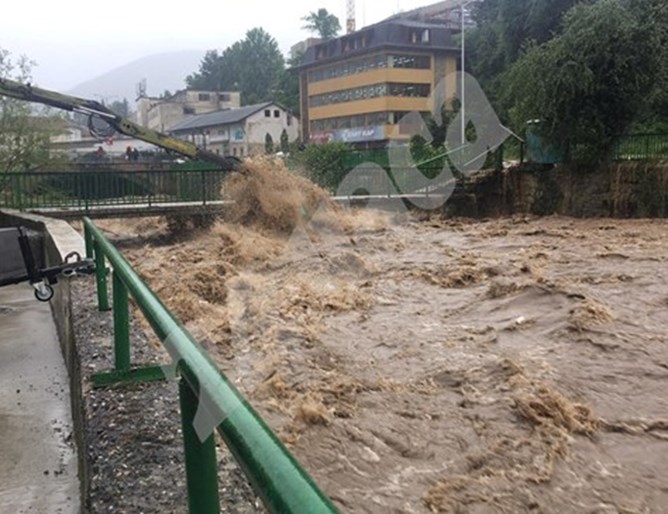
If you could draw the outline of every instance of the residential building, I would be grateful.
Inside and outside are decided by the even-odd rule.
[[[197,145],[217,153],[241,157],[256,155],[265,153],[265,146],[268,134],[272,139],[274,147],[278,149],[283,131],[287,133],[289,142],[295,141],[299,135],[299,120],[279,104],[272,102],[266,102],[229,110],[223,110],[211,113],[191,116],[171,128],[169,133],[183,139],[189,140]]]
[[[137,99],[135,121],[145,127],[162,132],[167,132],[174,126],[190,116],[214,112],[226,109],[232,109],[240,107],[241,101],[240,92],[224,92],[189,90],[183,90],[165,98],[154,98],[142,96]]]
[[[303,141],[315,143],[333,141],[350,142],[361,148],[384,148],[390,140],[408,141],[411,134],[400,132],[398,122],[409,112],[431,112],[430,95],[439,83],[446,81],[446,99],[454,97],[458,84],[455,74],[458,66],[460,50],[453,38],[453,24],[442,20],[444,1],[432,6],[393,17],[350,34],[314,45],[308,49],[299,67]]]

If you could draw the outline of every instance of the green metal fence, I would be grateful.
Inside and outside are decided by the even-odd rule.
[[[668,134],[636,134],[626,136],[618,143],[614,151],[614,160],[649,160],[668,159]]]
[[[198,410],[203,408],[215,420],[217,430],[249,479],[251,484],[269,512],[315,514],[337,512],[334,506],[241,394],[219,369],[204,350],[141,279],[132,267],[89,218],[84,218],[86,249],[87,257],[95,257],[99,310],[109,310],[106,263],[112,266],[115,370],[94,376],[95,386],[106,386],[125,382],[153,380],[164,378],[163,368],[132,368],[130,347],[128,297],[132,297],[150,325],[177,364],[177,369],[181,377],[179,388],[186,468],[189,512],[193,514],[220,514],[216,452],[213,433],[202,442],[194,426]]]
[[[227,172],[209,169],[174,169],[153,171],[126,171],[28,172],[30,171],[0,174],[0,206],[7,208],[22,209],[45,208],[74,208],[85,210],[93,206],[138,205],[155,205],[188,202],[200,202],[204,204],[220,199],[223,180]]]
[[[374,163],[384,168],[389,168],[389,158],[387,150],[383,148],[383,150],[352,151],[344,155],[342,165],[351,169],[363,164]]]

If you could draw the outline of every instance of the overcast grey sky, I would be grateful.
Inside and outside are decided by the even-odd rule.
[[[144,56],[174,50],[221,49],[242,38],[246,31],[254,27],[262,27],[277,39],[282,50],[287,53],[291,45],[307,37],[301,18],[309,12],[323,7],[337,16],[345,28],[346,0],[286,0],[282,2],[253,0],[229,1],[213,0],[152,2],[137,0],[111,0],[107,2],[94,2],[79,0],[34,0],[30,2],[4,1],[0,18],[0,46],[15,55],[24,54],[38,63],[33,72],[35,82],[43,87],[59,90],[65,90],[114,68]],[[397,12],[431,4],[436,0],[356,0],[357,25],[371,24]]]

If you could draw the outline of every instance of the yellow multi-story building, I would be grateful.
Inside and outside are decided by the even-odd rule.
[[[456,73],[458,64],[459,48],[453,43],[451,29],[443,24],[422,22],[403,19],[391,19],[339,38],[318,43],[308,49],[299,68],[303,141],[314,143],[333,141],[349,142],[364,148],[380,148],[393,139],[407,139],[411,136],[399,130],[397,124],[409,112],[432,112],[431,95],[437,85],[445,80],[445,98],[453,98],[457,87]]]

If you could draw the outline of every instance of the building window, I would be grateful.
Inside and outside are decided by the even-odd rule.
[[[195,114],[195,109],[191,107],[187,106],[184,106],[183,109],[183,114],[186,115],[190,115]]]
[[[410,112],[406,111],[394,111],[386,112],[379,112],[362,114],[351,116],[329,118],[311,121],[310,130],[314,133],[337,130],[347,128],[353,128],[372,127],[384,125],[396,125]]]
[[[430,29],[417,29],[410,31],[410,42],[414,44],[428,44],[430,41]]]
[[[343,63],[333,65],[328,67],[310,71],[308,75],[309,82],[312,83],[356,74],[389,67],[400,68],[427,69],[431,69],[431,57],[427,55],[420,56],[403,54],[396,54],[390,55],[382,54],[378,54],[362,58],[349,60]],[[416,43],[420,42],[418,37],[431,37],[427,29],[426,34],[415,32],[416,36]]]
[[[269,109],[267,109],[264,111],[265,117],[270,118],[271,116],[271,110]]]
[[[237,149],[235,146],[232,151],[233,152],[233,156],[235,156],[236,158],[237,154]]]
[[[288,112],[287,115],[287,126],[291,126],[292,124],[292,114]]]
[[[274,110],[274,118],[280,118],[280,110]]]
[[[231,100],[231,95],[229,94],[221,94],[220,97],[221,101],[224,102],[230,102]]]
[[[210,101],[210,94],[206,93],[199,93],[198,96],[198,100],[202,102],[206,102]]]
[[[431,92],[431,88],[429,84],[398,83],[385,83],[344,90],[320,95],[316,95],[310,98],[310,107],[316,107],[334,104],[378,98],[389,96],[398,97],[416,97],[425,98],[429,96]]]
[[[399,55],[394,55],[390,57],[390,66],[394,68],[423,69],[431,69],[431,56]]]
[[[239,156],[242,157],[243,157],[244,153],[244,149],[242,148],[240,148],[239,151]]]

